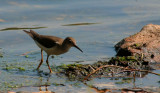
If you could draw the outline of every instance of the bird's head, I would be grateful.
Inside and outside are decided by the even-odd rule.
[[[66,37],[64,41],[65,45],[67,45],[69,47],[74,47],[81,51],[82,52],[83,52],[76,44],[76,40],[75,39],[71,37],[67,37],[67,39]]]

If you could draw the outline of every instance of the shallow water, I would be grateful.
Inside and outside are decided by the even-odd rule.
[[[150,23],[155,24],[160,24],[159,18],[160,14],[159,8],[160,0],[82,0],[78,1],[72,0],[44,0],[35,0],[37,1],[29,0],[26,1],[22,0],[0,0],[0,48],[0,52],[4,55],[0,59],[0,90],[3,91],[10,90],[15,91],[33,91],[31,92],[39,91],[39,86],[47,83],[51,86],[48,86],[48,90],[56,92],[69,92],[73,93],[78,92],[95,92],[94,89],[80,82],[76,81],[68,81],[66,77],[59,77],[54,74],[53,73],[50,77],[47,73],[48,69],[45,62],[40,69],[45,72],[38,73],[35,69],[39,63],[40,57],[40,49],[37,47],[32,39],[21,30],[26,29],[32,29],[41,34],[49,35],[53,35],[64,38],[68,36],[74,37],[77,41],[78,46],[85,52],[82,53],[73,47],[68,53],[58,56],[49,59],[51,67],[55,67],[62,64],[78,63],[85,64],[91,64],[99,60],[105,60],[108,58],[113,57],[116,53],[114,49],[114,45],[122,39],[139,31],[145,25]],[[136,78],[135,84],[131,83],[120,84],[116,84],[117,80],[112,80],[109,78],[95,79],[86,83],[93,84],[96,86],[101,84],[102,88],[119,89],[115,91],[119,91],[123,88],[133,87],[150,88],[155,90],[160,87],[160,83],[157,83],[160,81],[159,77],[149,74],[142,78]],[[155,70],[155,72],[160,73],[160,70]],[[44,59],[46,58],[46,54],[44,52]],[[44,85],[41,89],[45,90]],[[24,53],[27,53],[27,55],[23,56]],[[6,67],[13,67],[10,69]]]

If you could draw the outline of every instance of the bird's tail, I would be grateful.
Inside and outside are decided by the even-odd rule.
[[[28,35],[34,39],[35,38],[39,36],[39,34],[32,30],[29,31],[23,30],[24,32],[28,34]]]

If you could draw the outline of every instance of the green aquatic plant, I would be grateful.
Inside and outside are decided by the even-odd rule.
[[[18,84],[15,82],[14,81],[9,81],[9,82],[5,81],[0,83],[0,86],[2,86],[1,88],[1,90],[6,90],[8,91],[12,89],[19,88],[23,86],[23,84]],[[3,85],[3,86],[2,86]]]
[[[137,49],[141,49],[143,46],[143,44],[142,43],[136,43],[130,46]]]
[[[53,83],[52,84],[52,85],[57,86],[66,86],[64,84],[60,84],[55,82]]]
[[[21,67],[18,67],[19,71],[25,71],[25,68]]]
[[[25,71],[25,68],[21,67],[11,66],[6,66],[5,70],[14,70]]]
[[[122,80],[118,82],[115,82],[115,84],[122,84],[131,83],[132,82],[132,78],[122,78]]]
[[[28,58],[30,56],[26,55],[25,54],[25,58]]]
[[[136,63],[137,60],[135,56],[121,56],[123,57],[117,56],[119,57],[115,57],[111,60],[120,61],[128,61],[126,62],[133,61],[131,62],[135,61]]]
[[[71,67],[71,68],[75,68],[78,67],[76,68],[84,66],[81,64],[61,64],[60,66],[56,66],[58,67],[56,68],[67,69]]]
[[[1,50],[0,52],[0,56],[2,59],[3,55],[3,52]],[[1,47],[0,50],[2,49]]]
[[[3,54],[1,52],[0,55],[1,59],[3,56]]]
[[[14,68],[6,66],[5,70],[10,70]]]

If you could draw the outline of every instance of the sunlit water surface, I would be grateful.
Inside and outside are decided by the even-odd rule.
[[[49,84],[48,90],[60,93],[61,92],[73,93],[78,92],[96,92],[94,89],[87,86],[80,82],[74,81],[68,81],[66,77],[59,77],[54,74],[50,76],[40,74],[35,70],[39,63],[40,59],[40,50],[35,44],[33,40],[26,34],[22,31],[24,27],[25,28],[33,28],[36,32],[40,34],[49,35],[53,35],[64,38],[68,36],[74,37],[77,41],[77,45],[85,52],[83,53],[72,47],[68,53],[54,57],[49,59],[51,66],[57,66],[63,64],[79,63],[84,64],[91,64],[99,60],[105,60],[111,57],[115,56],[116,53],[114,49],[114,45],[121,40],[126,37],[132,35],[137,32],[145,25],[151,23],[156,24],[160,24],[160,5],[159,7],[160,1],[158,0],[81,0],[77,1],[73,0],[31,0],[0,0],[0,42],[0,50],[3,54],[3,56],[0,60],[0,90],[3,91],[8,89],[8,88],[14,91],[33,91],[31,92],[39,91],[38,85]],[[114,83],[118,81],[107,78],[97,79],[87,82],[91,85],[92,84],[100,88],[113,88],[118,89],[131,87],[156,88],[160,87],[160,83],[157,82],[160,80],[157,76],[150,74],[143,78],[137,78],[135,84],[131,83],[119,85]],[[26,71],[20,71],[16,69],[7,71],[5,70],[6,66],[11,66],[15,64],[19,70],[21,66]],[[47,65],[44,63],[40,69],[47,73],[48,71]],[[15,86],[25,86],[20,88],[14,89],[16,88],[11,88]],[[154,70],[158,73],[160,73],[160,70]],[[45,87],[43,85],[42,90],[45,91]],[[21,55],[27,53],[26,57]],[[46,59],[46,55],[44,52],[44,59]],[[79,23],[83,23],[79,25],[73,25]],[[17,28],[22,28],[22,29],[14,29]],[[34,29],[35,28],[41,28],[39,29]]]

